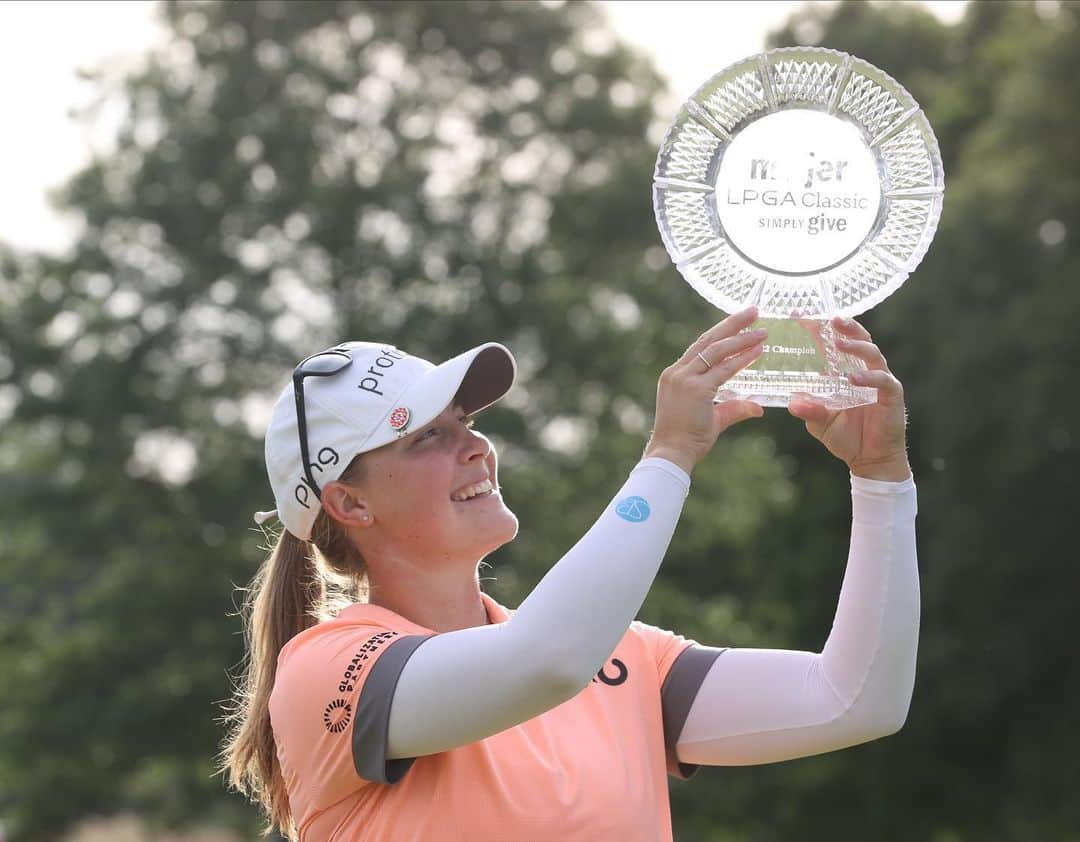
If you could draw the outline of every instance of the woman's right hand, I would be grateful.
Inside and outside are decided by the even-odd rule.
[[[721,432],[740,421],[763,414],[762,407],[750,401],[729,401],[714,403],[715,396],[721,385],[760,356],[766,334],[765,329],[739,333],[755,321],[758,312],[756,307],[750,307],[728,317],[701,335],[678,360],[662,372],[658,384],[655,426],[644,455],[666,458],[690,473],[697,462],[709,452]],[[702,356],[711,364],[707,368]]]

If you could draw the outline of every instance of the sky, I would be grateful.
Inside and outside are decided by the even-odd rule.
[[[109,121],[104,121],[105,135],[92,136],[73,117],[71,111],[90,102],[94,88],[79,78],[79,70],[101,67],[117,72],[139,68],[142,56],[164,41],[164,32],[156,20],[156,3],[125,0],[58,2],[0,1],[0,126],[4,126],[0,160],[0,241],[20,248],[58,252],[69,246],[79,231],[74,220],[65,220],[50,207],[48,195],[89,160],[90,149],[107,147]],[[679,0],[615,0],[602,3],[618,36],[650,54],[673,88],[671,111],[709,77],[733,61],[762,49],[767,33],[777,27],[803,3],[784,0],[741,2],[683,2]],[[963,16],[964,0],[936,0],[922,3],[944,20],[952,22]]]

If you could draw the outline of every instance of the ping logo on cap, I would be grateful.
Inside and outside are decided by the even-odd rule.
[[[389,426],[396,431],[400,432],[404,431],[408,424],[411,416],[410,410],[405,407],[397,407],[391,413],[389,417]]]

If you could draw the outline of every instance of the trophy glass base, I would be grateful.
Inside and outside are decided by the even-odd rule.
[[[724,383],[713,401],[749,400],[764,406],[786,407],[797,392],[809,394],[830,409],[843,409],[877,402],[877,391],[874,387],[857,386],[848,381],[847,374],[867,368],[865,364],[857,358],[839,351],[835,344],[835,332],[827,319],[795,317],[788,319],[761,318],[751,328],[763,327],[769,331],[762,355],[752,364]]]
[[[807,393],[816,397],[826,408],[839,410],[877,402],[877,392],[875,388],[854,386],[844,376],[832,377],[821,375],[806,376],[805,372],[772,371],[752,372],[743,371],[725,383],[714,399],[716,403],[732,400],[749,400],[762,406],[786,407],[797,392]]]

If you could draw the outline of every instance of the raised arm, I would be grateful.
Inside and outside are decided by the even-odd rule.
[[[496,734],[564,702],[578,693],[611,653],[641,606],[668,546],[689,488],[689,475],[665,459],[644,458],[590,530],[543,578],[510,620],[502,624],[469,628],[434,636],[419,646],[402,671],[392,700],[387,751],[390,758],[411,757],[439,752]]]
[[[832,629],[822,653],[734,648],[725,652],[712,665],[693,702],[675,749],[680,762],[708,765],[746,765],[779,761],[835,750],[894,733],[905,721],[913,689],[919,622],[919,591],[915,541],[916,492],[913,480],[885,482],[851,476],[853,517],[849,558]]]
[[[443,751],[488,737],[557,706],[580,692],[615,648],[640,609],[665,554],[689,487],[689,470],[710,449],[721,431],[742,419],[761,415],[760,406],[741,402],[714,407],[712,399],[720,385],[761,353],[761,334],[739,332],[757,317],[753,309],[730,317],[705,333],[661,376],[658,388],[656,426],[646,456],[588,533],[544,577],[507,623],[438,634],[420,644],[405,663],[393,692],[388,729],[387,758],[406,758]],[[713,364],[707,369],[697,354],[704,353]]]
[[[837,348],[866,362],[867,369],[849,376],[853,383],[877,388],[877,403],[841,411],[831,410],[809,396],[796,397],[788,407],[791,414],[805,421],[808,432],[848,465],[852,476],[853,517],[850,555],[832,631],[822,653],[764,650],[731,650],[715,660],[693,703],[676,746],[676,754],[683,762],[718,765],[762,763],[829,751],[883,736],[899,729],[905,720],[913,688],[919,620],[919,596],[915,544],[916,493],[906,454],[906,413],[902,388],[866,329],[851,319],[836,318]]]

